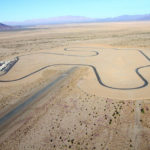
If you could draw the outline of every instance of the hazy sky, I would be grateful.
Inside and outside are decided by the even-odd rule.
[[[150,0],[0,0],[0,22],[7,21],[19,21],[31,19],[46,18],[60,16],[72,15],[77,16],[83,16],[97,18],[112,17],[127,14],[131,15],[136,14],[146,14],[150,13]]]

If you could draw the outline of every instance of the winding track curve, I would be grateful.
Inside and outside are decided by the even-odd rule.
[[[149,83],[148,82],[142,75],[139,71],[144,68],[150,67],[150,65],[142,66],[135,69],[135,72],[144,83],[143,84],[143,85],[137,87],[129,88],[119,88],[111,86],[109,86],[105,84],[104,83],[100,77],[100,76],[95,66],[87,64],[55,64],[51,65],[48,65],[37,70],[31,73],[17,79],[9,80],[0,80],[0,82],[13,82],[21,80],[26,78],[43,70],[50,67],[55,66],[84,66],[92,68],[92,69],[96,76],[97,80],[101,86],[105,86],[104,87],[116,90],[133,90],[142,88],[146,87]],[[24,56],[36,54],[43,54],[60,55],[68,56],[79,57],[93,57],[99,55],[99,52],[95,50],[88,50],[90,51],[86,51],[86,52],[95,53],[87,56],[83,55],[84,56],[78,55],[69,55],[61,53],[55,53],[47,52],[35,53],[23,55],[21,55],[17,57],[19,61],[19,58]],[[139,50],[134,50],[137,51],[142,55],[149,61],[150,61],[150,59],[143,51]],[[77,50],[70,50],[72,48],[65,48],[64,51],[69,51],[76,52]],[[75,48],[85,48],[87,47],[74,47]],[[78,52],[82,52],[84,50],[78,50],[78,51]],[[114,48],[114,50],[119,50],[121,49]],[[92,49],[92,47],[88,47],[87,48],[91,48]],[[104,49],[102,48],[101,48],[99,49]]]

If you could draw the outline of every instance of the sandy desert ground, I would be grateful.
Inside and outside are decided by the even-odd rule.
[[[129,22],[125,23],[110,23],[80,24],[48,26],[40,26],[34,29],[20,31],[4,32],[0,32],[0,60],[10,60],[19,56],[19,60],[8,73],[0,77],[0,118],[13,108],[24,101],[46,85],[51,82],[72,67],[77,67],[77,69],[61,82],[55,85],[51,90],[12,121],[0,131],[0,149],[6,150],[10,149],[17,150],[36,149],[65,150],[69,149],[76,150],[90,150],[94,149],[101,150],[120,150],[124,149],[143,150],[150,150],[150,121],[149,117],[150,113],[150,49],[150,22]]]

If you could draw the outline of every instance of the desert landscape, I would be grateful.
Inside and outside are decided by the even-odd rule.
[[[5,150],[25,150],[29,149],[38,150],[70,150],[95,150],[93,149],[102,150],[150,150],[150,83],[150,21],[144,22],[85,23],[79,24],[53,25],[45,25],[38,26],[24,30],[0,32],[0,61],[3,62],[16,60],[8,71],[0,73],[0,149]]]

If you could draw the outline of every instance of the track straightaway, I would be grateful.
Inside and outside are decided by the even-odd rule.
[[[47,86],[42,89],[26,100],[22,103],[20,104],[16,107],[10,111],[2,117],[0,119],[0,131],[1,131],[5,124],[6,124],[21,113],[22,112],[28,107],[35,102],[44,94],[48,92],[55,84],[64,79],[78,67],[73,67],[61,75],[52,82],[47,85]]]

